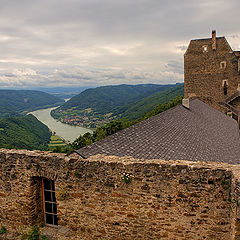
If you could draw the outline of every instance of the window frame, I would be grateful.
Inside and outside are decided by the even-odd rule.
[[[228,94],[228,86],[229,88],[228,80],[222,80],[222,85],[224,97],[225,96],[229,95]]]
[[[221,69],[225,70],[227,66],[227,62],[225,61],[221,61],[220,64],[220,69]]]
[[[208,45],[204,45],[202,46],[203,50],[204,53],[208,52]]]
[[[58,223],[57,208],[56,196],[55,191],[55,187],[54,180],[51,180],[46,178],[42,178],[42,195],[43,207],[43,211],[44,221],[46,226],[57,227],[58,227]],[[50,194],[51,198],[51,201],[46,201],[45,198],[45,191],[52,193]],[[46,203],[50,203],[52,206],[52,212],[47,212],[46,209]],[[49,223],[47,223],[47,218],[46,214],[52,215],[52,220],[53,224]],[[46,190],[44,181],[49,181],[50,183],[50,189],[47,189]],[[53,210],[53,205],[55,204],[56,206],[56,211]],[[54,215],[55,217],[56,215],[56,223],[55,220]],[[55,202],[54,200],[55,198]]]

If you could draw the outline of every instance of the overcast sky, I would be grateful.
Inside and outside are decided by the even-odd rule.
[[[212,28],[217,30],[217,36],[225,36],[234,49],[240,49],[240,20],[239,16],[240,0],[106,0],[0,0],[0,88],[10,87],[65,86],[71,85],[82,86],[94,86],[127,83],[131,84],[148,83],[156,83],[161,84],[183,82],[183,55],[190,40],[194,38],[201,38],[210,37]]]

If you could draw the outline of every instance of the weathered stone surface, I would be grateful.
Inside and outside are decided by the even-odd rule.
[[[239,68],[238,70],[239,53],[232,50],[225,37],[220,37],[216,39],[216,49],[212,49],[212,38],[191,40],[187,50],[184,56],[184,95],[186,98],[191,97],[197,97],[218,110],[225,112],[228,110],[218,103],[222,102],[237,91],[240,81]],[[232,103],[232,106],[239,108],[239,99]],[[227,84],[227,91],[224,95],[224,80]]]
[[[8,234],[0,235],[0,239],[20,239],[22,229],[27,229],[32,225],[40,225],[44,223],[42,200],[41,178],[48,178],[55,181],[59,227],[53,230],[44,227],[43,232],[55,239],[63,240],[68,239],[179,239],[222,239],[235,239],[235,231],[239,237],[238,231],[240,184],[240,167],[222,163],[213,163],[177,161],[150,160],[146,161],[129,158],[109,157],[98,155],[85,160],[75,157],[67,157],[61,154],[55,154],[47,152],[0,149],[0,226],[4,226],[9,230]],[[123,179],[123,174],[130,174],[131,181],[127,184]]]

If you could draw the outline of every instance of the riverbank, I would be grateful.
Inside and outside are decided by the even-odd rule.
[[[42,109],[31,112],[28,114],[33,114],[37,119],[46,125],[47,125],[50,130],[54,132],[59,136],[67,141],[72,142],[81,135],[82,135],[88,132],[92,133],[93,132],[89,129],[81,127],[68,125],[60,122],[56,120],[51,116],[50,111],[58,107],[51,107],[53,108]]]

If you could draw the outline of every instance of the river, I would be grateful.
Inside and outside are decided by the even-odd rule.
[[[43,123],[48,126],[48,128],[56,133],[56,135],[57,135],[68,141],[72,142],[81,135],[88,132],[92,132],[91,130],[81,127],[73,126],[65,124],[62,123],[54,119],[50,114],[51,110],[55,109],[57,107],[52,107],[54,108],[42,109],[31,112],[30,113],[34,115],[37,119]]]

